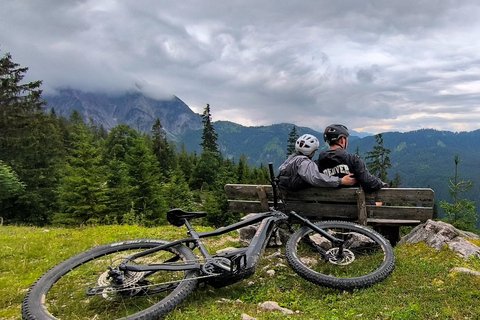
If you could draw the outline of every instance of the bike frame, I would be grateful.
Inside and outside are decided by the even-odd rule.
[[[293,218],[300,221],[304,225],[309,227],[340,247],[343,241],[331,235],[307,219],[300,216],[292,211],[287,215],[281,211],[271,208],[271,211],[257,214],[256,216],[213,231],[201,232],[196,232],[188,220],[185,219],[184,223],[191,237],[178,240],[146,250],[128,257],[118,268],[123,271],[144,272],[153,272],[163,270],[171,271],[200,270],[202,265],[196,261],[189,262],[179,265],[170,265],[166,264],[156,265],[147,265],[129,264],[129,262],[138,258],[181,244],[185,245],[193,249],[198,248],[203,258],[206,262],[215,258],[209,252],[201,240],[203,238],[207,238],[222,235],[241,228],[255,224],[260,222],[258,229],[247,248],[239,249],[246,258],[244,269],[255,269],[258,264],[263,252],[266,247],[271,236],[278,225],[283,223],[291,227],[290,221]],[[325,254],[324,250],[318,247],[320,253]]]

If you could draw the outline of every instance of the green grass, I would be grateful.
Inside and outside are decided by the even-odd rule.
[[[286,261],[280,258],[264,259],[256,274],[249,279],[222,289],[216,289],[203,285],[165,319],[240,319],[242,312],[258,319],[461,319],[477,319],[480,312],[480,279],[474,276],[449,272],[453,267],[466,267],[480,272],[480,259],[465,260],[449,250],[438,252],[422,244],[411,245],[400,245],[395,248],[397,263],[395,271],[387,280],[366,289],[349,292],[341,292],[316,286],[307,282],[295,274],[288,266]],[[168,226],[156,228],[145,228],[133,226],[108,226],[71,229],[1,226],[0,231],[0,319],[20,319],[21,302],[30,285],[47,270],[64,259],[94,246],[120,240],[146,238],[160,238],[170,240],[185,236],[185,229]],[[279,312],[267,312],[259,309],[258,304],[266,301],[277,301],[281,306],[299,312],[294,315],[285,316]],[[231,235],[216,239],[211,243],[217,248],[239,245]],[[266,250],[265,257],[279,249],[271,248]],[[277,273],[272,277],[265,272],[273,268]],[[219,302],[222,298],[227,300]]]

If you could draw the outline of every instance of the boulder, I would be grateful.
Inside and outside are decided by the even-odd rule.
[[[448,246],[453,251],[466,258],[473,256],[480,257],[480,248],[466,239],[480,239],[480,237],[473,233],[460,230],[447,223],[440,221],[429,220],[425,223],[417,226],[407,235],[400,240],[398,244],[407,243],[415,243],[424,242],[431,247],[439,251],[443,250],[444,246]]]

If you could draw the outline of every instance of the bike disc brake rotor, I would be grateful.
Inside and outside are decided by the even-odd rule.
[[[104,286],[109,288],[103,289],[102,296],[105,299],[110,301],[115,300],[118,294],[133,296],[141,291],[141,287],[136,284],[144,278],[145,272],[124,272],[124,283],[121,285],[115,285],[112,281],[109,275],[109,269],[99,276],[97,283],[100,287]]]
[[[339,248],[338,247],[330,249],[326,252],[328,259],[329,262],[333,264],[340,265],[346,265],[351,264],[355,260],[355,256],[353,252],[348,249],[343,249],[343,252],[340,256],[339,252]]]

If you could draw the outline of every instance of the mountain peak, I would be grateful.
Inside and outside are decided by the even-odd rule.
[[[148,97],[138,91],[121,94],[110,94],[98,92],[87,92],[71,89],[60,89],[56,95],[47,95],[44,98],[47,103],[47,108],[54,108],[59,116],[69,117],[73,110],[77,110],[84,118],[85,121],[91,122],[108,130],[119,124],[125,123],[132,127],[144,132],[149,132],[156,119],[160,119],[162,126],[167,133],[174,136],[184,133],[189,130],[197,130],[202,128],[201,116],[195,113],[180,99],[176,96],[172,95],[172,99],[159,100]]]

